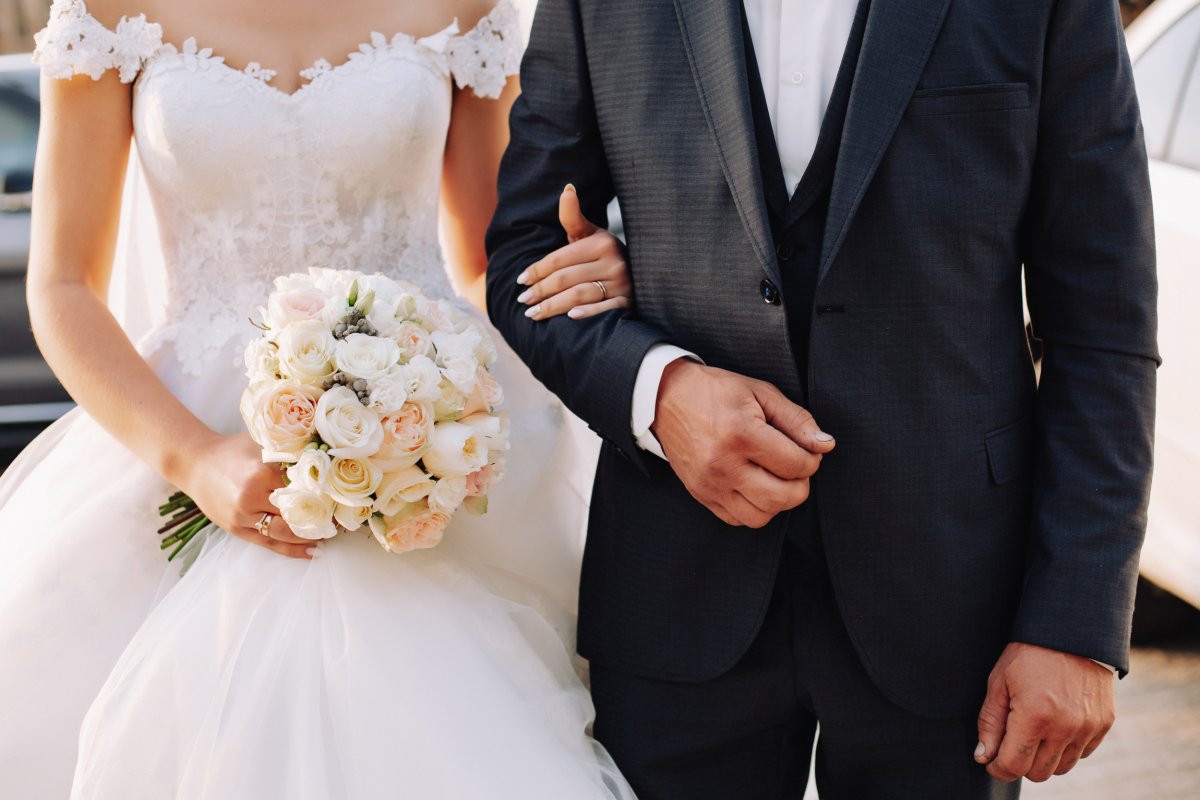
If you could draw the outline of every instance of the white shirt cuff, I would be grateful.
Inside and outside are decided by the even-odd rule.
[[[650,430],[655,420],[658,393],[663,373],[668,365],[681,358],[688,358],[703,363],[696,355],[673,345],[661,343],[652,346],[643,359],[635,383],[632,408],[632,431],[638,446],[644,450],[665,460],[666,456],[659,442]]]
[[[1109,670],[1115,675],[1117,673],[1117,669],[1110,665],[1100,661],[1094,659],[1090,659],[1095,663]]]

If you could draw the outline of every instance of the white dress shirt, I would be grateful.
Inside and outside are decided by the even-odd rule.
[[[795,190],[811,159],[849,36],[858,0],[743,0],[789,196]],[[644,359],[636,380],[633,397],[632,428],[639,447],[664,459],[663,449],[650,430],[654,422],[659,386],[665,366],[680,358],[701,359],[682,349],[666,343],[653,346]]]

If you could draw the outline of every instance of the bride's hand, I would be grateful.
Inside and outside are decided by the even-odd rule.
[[[215,524],[235,536],[288,557],[303,559],[311,558],[309,551],[317,542],[298,537],[294,534],[269,500],[271,492],[284,485],[284,475],[277,464],[264,464],[261,459],[262,449],[245,433],[220,437],[198,455],[192,469],[193,477],[183,489]],[[271,514],[271,520],[265,536],[254,527],[265,514]]]
[[[517,298],[528,307],[525,315],[535,320],[543,320],[566,313],[573,319],[581,319],[608,311],[632,307],[632,284],[622,244],[611,233],[594,225],[583,216],[575,188],[569,184],[560,197],[559,217],[570,243],[533,264],[518,278],[518,282],[529,287]]]

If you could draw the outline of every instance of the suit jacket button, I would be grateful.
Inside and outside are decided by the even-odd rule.
[[[777,245],[776,252],[779,258],[783,261],[788,261],[792,259],[795,254],[795,249],[791,243],[787,241],[783,241]]]
[[[770,280],[763,280],[760,285],[760,291],[763,301],[770,305],[779,305],[780,301],[780,294],[778,289]]]

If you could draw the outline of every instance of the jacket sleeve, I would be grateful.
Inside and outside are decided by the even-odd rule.
[[[487,235],[488,254],[487,301],[492,321],[538,379],[605,439],[639,463],[646,457],[635,444],[631,421],[633,391],[639,367],[650,347],[666,338],[662,332],[639,321],[628,311],[615,311],[578,321],[562,316],[537,323],[526,318],[517,297],[522,289],[516,278],[529,265],[568,242],[558,220],[558,199],[567,182],[576,185],[586,217],[603,226],[614,190],[596,118],[581,23],[576,0],[541,0],[521,70],[522,91],[510,119],[511,142],[501,165],[498,208]]]
[[[1035,470],[1028,569],[1012,639],[1096,659],[1127,673],[1130,630],[1140,548],[1144,537],[1152,463],[1155,394],[1157,289],[1151,199],[1144,143],[1131,68],[1115,6],[1082,0],[1058,0],[1051,14],[1045,49],[1037,150],[1024,246],[1028,300],[1036,334],[1045,345],[1036,410]]]

